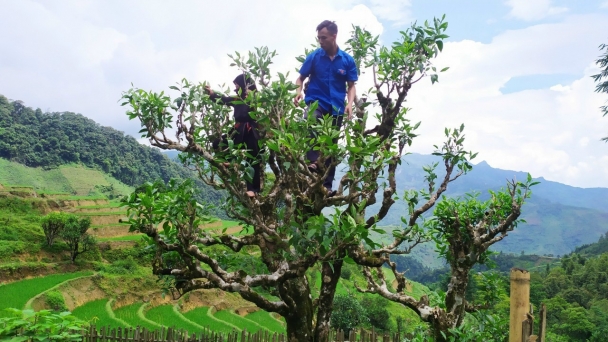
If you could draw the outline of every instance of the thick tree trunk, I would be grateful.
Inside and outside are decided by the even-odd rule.
[[[313,319],[313,308],[309,284],[305,276],[299,278],[291,279],[279,286],[279,290],[281,298],[292,307],[289,314],[284,317],[287,324],[287,338],[288,342],[309,342],[313,340],[312,317]]]
[[[452,267],[451,276],[445,301],[446,307],[446,311],[438,310],[430,321],[434,338],[436,342],[442,342],[447,341],[451,335],[448,331],[448,329],[457,327],[461,325],[466,313],[466,301],[465,297],[468,284],[468,276],[470,269],[469,267],[458,266]]]
[[[333,302],[336,290],[337,284],[340,278],[341,270],[343,264],[343,260],[338,260],[333,263],[333,269],[331,264],[325,261],[322,265],[322,270],[321,275],[322,279],[322,283],[318,300],[317,317],[314,342],[327,342],[328,340],[330,328],[330,320],[333,309]]]

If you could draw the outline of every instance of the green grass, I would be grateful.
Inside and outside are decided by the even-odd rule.
[[[94,209],[113,208],[119,208],[123,206],[121,203],[113,202],[108,202],[108,204],[104,205],[83,206],[78,206],[74,208],[76,209]]]
[[[227,333],[231,332],[235,329],[230,325],[209,313],[210,307],[199,307],[194,309],[183,314],[185,317],[199,325],[210,329],[212,331]],[[229,323],[238,326],[239,328],[243,328],[235,323],[229,322]]]
[[[263,326],[272,332],[284,333],[285,329],[283,325],[276,319],[270,316],[270,313],[263,310],[259,310],[246,316],[245,317]]]
[[[128,212],[124,211],[113,211],[111,212],[82,212],[76,213],[76,215],[81,216],[105,216],[122,215],[126,216]]]
[[[241,316],[235,313],[230,310],[222,310],[214,313],[213,316],[218,319],[236,326],[249,332],[254,333],[263,328],[262,326],[251,320]]]
[[[173,305],[161,305],[150,309],[145,313],[145,317],[148,319],[166,327],[174,327],[179,329],[183,329],[191,333],[195,333],[199,334],[202,330],[201,328],[186,321],[175,312]]]
[[[22,309],[28,300],[33,297],[65,281],[79,277],[93,274],[89,271],[85,271],[81,272],[49,275],[44,277],[23,280],[0,286],[0,310],[0,317],[7,317],[3,309],[8,308],[17,308]]]
[[[72,311],[73,315],[92,324],[94,324],[98,327],[108,327],[106,326],[117,327],[122,326],[121,322],[112,319],[106,309],[106,305],[109,299],[105,298],[88,302],[83,305],[76,308]]]
[[[97,241],[103,242],[104,241],[137,241],[141,240],[144,235],[145,234],[138,234],[134,235],[131,235],[115,237],[103,238],[97,238]]]
[[[15,187],[29,190],[33,188],[36,192],[52,195],[66,195],[58,197],[70,200],[93,199],[107,199],[104,195],[99,192],[97,185],[113,187],[113,195],[126,195],[132,192],[134,188],[124,184],[112,177],[98,170],[86,168],[79,165],[64,165],[54,169],[46,170],[39,168],[33,168],[14,162],[0,158],[0,183],[6,186],[11,184]]]
[[[158,329],[158,327],[140,319],[138,315],[138,309],[144,304],[140,303],[135,303],[130,305],[124,306],[113,311],[117,318],[121,319],[129,324],[135,328],[137,326],[145,328],[152,331]]]
[[[240,223],[236,221],[222,220],[222,225],[221,227],[222,229],[227,228],[232,228],[230,227],[238,226]]]
[[[0,184],[16,184],[33,187],[37,190],[52,192],[71,193],[74,189],[70,186],[70,182],[66,178],[60,171],[59,169],[45,170],[38,168],[31,168],[15,162],[11,162],[5,159],[0,158]]]

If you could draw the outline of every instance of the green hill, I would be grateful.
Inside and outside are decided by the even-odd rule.
[[[495,245],[494,250],[509,253],[519,253],[543,255],[547,254],[562,255],[571,252],[578,246],[594,242],[602,235],[608,231],[608,188],[579,188],[537,178],[541,183],[533,188],[532,197],[522,209],[522,218],[528,222],[519,225],[508,237]],[[488,198],[488,190],[496,190],[506,185],[506,180],[514,179],[521,180],[525,179],[527,173],[493,168],[484,162],[479,162],[469,174],[461,177],[449,185],[446,196],[460,196],[468,192],[478,192],[481,200]],[[406,189],[424,189],[422,182],[424,174],[422,167],[438,161],[437,156],[414,154],[403,156],[403,161],[397,172],[398,196]],[[384,225],[401,225],[401,215],[407,212],[406,202],[396,201],[386,217],[379,224]],[[433,258],[427,255],[432,248],[426,248],[426,253],[413,255],[424,263]],[[445,174],[437,167],[439,178]]]
[[[193,172],[174,162],[156,149],[139,144],[136,139],[110,127],[104,127],[82,115],[68,112],[43,113],[39,108],[35,110],[26,106],[20,101],[11,102],[0,94],[0,158],[28,166],[50,170],[66,165],[82,165],[88,168],[102,171],[129,186],[135,187],[145,182],[161,179],[167,181],[172,178],[193,178],[201,190],[204,198],[218,204],[221,200],[221,194],[204,184]],[[61,170],[53,172],[53,177],[62,178]],[[70,184],[72,189],[79,184]],[[26,183],[31,186],[36,183]]]
[[[126,195],[133,191],[135,187],[129,186],[98,170],[88,168],[78,165],[63,165],[55,169],[34,168],[0,158],[0,183],[6,186],[11,185],[21,185],[32,187],[36,192],[51,195],[68,194],[78,196],[96,196],[107,195],[110,199],[120,195]]]

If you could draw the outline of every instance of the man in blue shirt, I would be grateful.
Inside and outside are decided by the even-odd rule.
[[[344,113],[348,120],[352,119],[352,104],[356,95],[355,82],[359,79],[354,58],[339,48],[336,41],[338,28],[334,22],[326,20],[317,26],[317,37],[320,47],[308,55],[299,72],[301,76],[295,81],[298,87],[294,101],[297,105],[302,98],[302,86],[306,78],[310,78],[305,98],[305,102],[309,107],[312,102],[318,101],[318,106],[314,113],[309,113],[320,119],[325,115],[332,115],[333,119],[332,124],[339,130],[342,124]],[[332,190],[333,181],[335,176],[335,167],[331,167],[323,185],[327,190],[328,196],[333,196],[336,192]],[[319,157],[319,152],[311,149],[307,154],[307,158],[310,162],[309,169],[315,173],[319,170],[319,166],[316,162]],[[326,159],[326,167],[331,163],[331,159]]]

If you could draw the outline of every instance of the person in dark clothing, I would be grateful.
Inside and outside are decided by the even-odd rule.
[[[256,90],[255,82],[247,76],[240,74],[233,81],[236,88],[237,97],[224,96],[216,94],[208,85],[204,88],[212,100],[219,100],[224,104],[234,108],[234,114],[235,124],[228,134],[213,142],[213,148],[217,151],[225,150],[228,145],[228,138],[232,139],[234,145],[244,144],[252,157],[247,159],[248,164],[252,166],[254,173],[253,177],[251,181],[246,180],[247,188],[247,196],[252,197],[257,195],[261,189],[260,183],[261,173],[259,156],[260,150],[258,143],[259,139],[258,124],[249,114],[253,109],[247,104],[243,102],[249,92]]]

